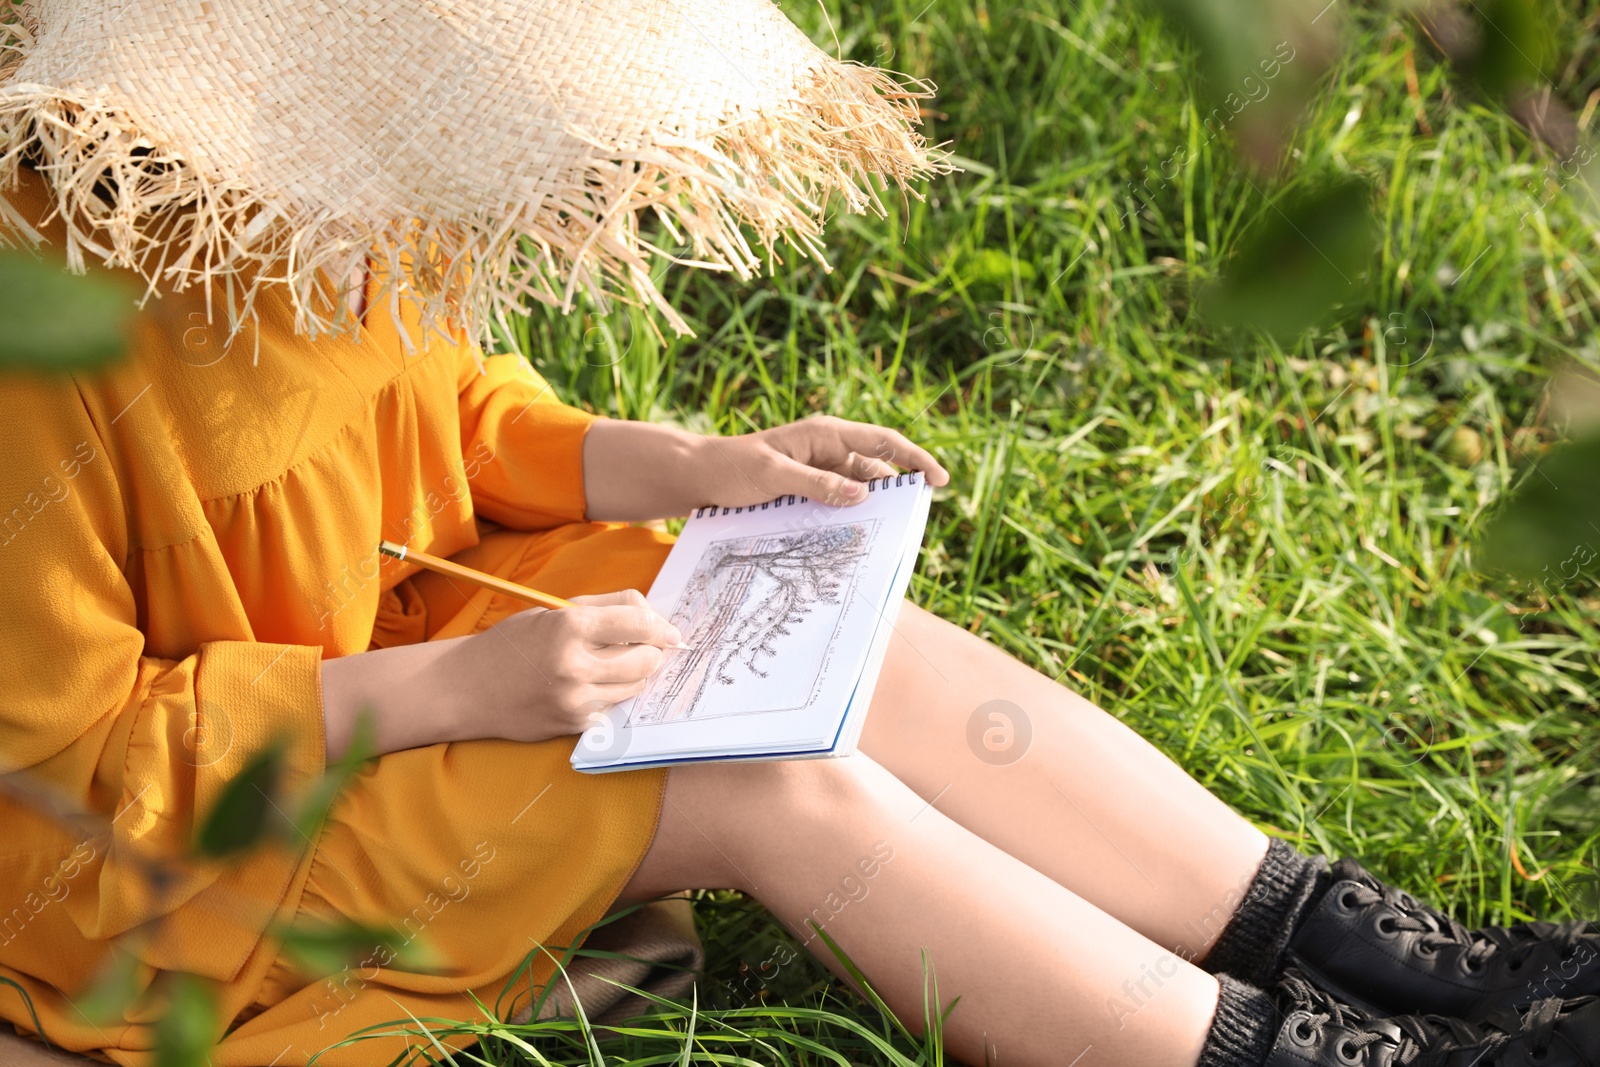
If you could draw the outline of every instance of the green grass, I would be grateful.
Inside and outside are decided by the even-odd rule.
[[[1594,873],[1600,836],[1600,650],[1594,578],[1576,580],[1554,599],[1474,570],[1474,535],[1560,432],[1545,409],[1550,374],[1567,359],[1598,369],[1594,224],[1551,178],[1560,162],[1507,117],[1463,99],[1412,22],[1348,4],[1353,47],[1327,79],[1296,141],[1297,181],[1352,171],[1374,182],[1383,238],[1360,297],[1290,350],[1208,327],[1193,314],[1191,293],[1219,273],[1244,228],[1271,209],[1265,190],[1203,126],[1184,77],[1184,57],[1139,9],[1111,1],[828,3],[845,56],[931,77],[941,88],[927,130],[965,165],[887,220],[839,216],[830,227],[832,274],[792,257],[749,285],[683,271],[658,275],[699,336],[660,345],[639,313],[535,315],[517,342],[569,400],[603,413],[737,434],[821,411],[896,426],[937,452],[954,474],[936,501],[914,599],[1069,684],[1125,720],[1258,824],[1320,852],[1351,855],[1472,923],[1600,912]],[[750,901],[716,891],[697,904],[711,965],[694,1026],[696,1052],[787,1063],[935,1061],[807,959],[783,968],[742,1015],[712,1013],[742,963],[753,968],[788,936]],[[655,1020],[598,1046],[621,1063],[678,1061],[691,1012],[664,1008]],[[1563,26],[1564,68],[1553,89],[1578,113],[1597,84],[1596,16]],[[523,1037],[554,1063],[600,1056],[571,1022],[498,1031]],[[1194,161],[1135,200],[1130,184],[1182,146]],[[535,1054],[492,1040],[476,1054],[500,1065],[537,1062]],[[791,1],[788,12],[833,47],[816,6]],[[1407,57],[1417,68],[1419,96],[1407,93]]]

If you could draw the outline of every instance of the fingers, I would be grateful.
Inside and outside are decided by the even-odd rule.
[[[584,686],[574,691],[569,698],[571,704],[559,718],[562,733],[579,734],[593,727],[600,726],[606,722],[607,714],[615,705],[639,695],[647,685],[646,680],[626,685],[594,685]],[[611,737],[616,724],[605,727],[604,737]]]
[[[898,431],[830,416],[816,416],[748,436],[747,440],[761,444],[759,468],[744,472],[745,482],[762,498],[796,493],[829,506],[845,506],[867,500],[866,481],[898,474],[901,468],[921,471],[931,486],[948,485],[950,475],[927,450],[918,447]],[[733,503],[750,503],[746,493],[736,491],[726,494]]]
[[[895,475],[901,472],[886,461],[852,452],[845,461],[824,470],[787,457],[779,458],[780,475],[785,485],[795,487],[790,490],[829,506],[844,506],[862,502],[867,496],[866,481]]]
[[[851,452],[844,463],[832,468],[835,473],[858,480],[863,481],[892,476],[899,473],[895,467],[883,460]]]
[[[578,620],[583,638],[592,646],[647,644],[662,648],[684,644],[682,635],[672,623],[643,602],[644,598],[640,596],[638,604],[634,602],[592,606],[584,604]]]
[[[560,691],[557,698],[564,706],[579,707],[598,701],[605,706],[638,694],[670,655],[661,645],[682,643],[675,627],[648,607],[618,604],[595,606],[585,604],[555,613],[571,644],[543,674],[546,682]]]
[[[581,595],[569,598],[573,603],[585,606],[624,606],[643,607],[648,605],[648,601],[642,593],[635,589],[625,589],[613,592]]]
[[[623,684],[589,685],[573,692],[571,718],[568,724],[572,732],[580,732],[593,724],[615,705],[639,695],[649,683],[647,679],[633,683]]]
[[[638,695],[646,688],[649,678],[627,683],[603,684],[592,685],[588,689],[591,706],[598,704],[606,708]]]
[[[585,686],[574,694],[572,708],[567,717],[565,733],[579,733],[604,722],[607,712],[617,704],[637,696],[645,689],[648,680],[641,680],[635,683]]]
[[[647,598],[636,589],[627,589],[609,593],[581,595],[571,598],[574,604],[589,609],[621,609],[580,613],[582,634],[595,646],[627,645],[642,643],[666,647],[683,643],[680,633],[671,623],[649,606]]]
[[[498,706],[491,702],[476,735],[535,741],[586,730],[596,714],[640,694],[670,654],[663,647],[683,644],[679,630],[650,607],[645,597],[633,589],[576,598],[572,607],[556,610],[532,609],[516,613],[473,639],[493,640],[489,660],[475,659],[477,672],[493,679],[507,695]]]
[[[624,685],[642,682],[658,669],[670,653],[655,644],[642,643],[636,644],[603,646],[590,652],[593,658],[589,679],[594,685]]]
[[[787,456],[779,456],[775,459],[782,484],[793,487],[786,491],[794,492],[830,506],[858,503],[866,498],[867,489],[864,483],[846,475],[813,467]]]
[[[837,433],[841,441],[854,453],[903,468],[923,471],[931,485],[941,486],[948,483],[948,473],[930,452],[916,445],[898,431],[885,427],[827,417],[832,429]]]

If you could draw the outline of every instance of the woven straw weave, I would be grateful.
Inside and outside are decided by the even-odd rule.
[[[900,185],[949,167],[916,131],[927,84],[829,57],[766,0],[31,0],[0,24],[0,231],[37,239],[3,199],[21,160],[36,156],[70,230],[69,267],[82,272],[86,254],[142,274],[150,294],[204,283],[223,296],[230,340],[249,322],[262,285],[288,286],[300,334],[357,329],[353,313],[318,277],[346,280],[369,252],[389,257],[383,300],[398,324],[401,297],[416,302],[425,330],[459,330],[487,340],[489,324],[533,299],[570,310],[576,290],[653,305],[679,334],[690,332],[648,276],[652,253],[750,278],[781,241],[822,260],[819,240],[828,193],[840,192],[849,211],[885,211],[871,175]],[[642,208],[661,219],[654,244],[639,233]]]

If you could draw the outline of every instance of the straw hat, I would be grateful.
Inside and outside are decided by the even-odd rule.
[[[950,167],[916,132],[927,83],[829,57],[767,0],[30,0],[0,19],[0,239],[38,238],[4,198],[26,156],[47,180],[68,230],[67,265],[83,273],[86,255],[140,272],[150,294],[211,282],[226,298],[230,340],[254,314],[254,298],[264,285],[288,286],[300,334],[357,330],[354,313],[317,278],[348,279],[366,255],[388,256],[381,295],[399,324],[398,297],[414,300],[426,329],[461,329],[487,339],[489,323],[533,299],[570,309],[576,290],[654,305],[678,333],[691,332],[648,277],[652,253],[750,278],[780,239],[818,260],[827,195],[837,190],[849,210],[885,213],[872,175],[900,185]],[[660,220],[658,237],[640,234],[642,208]]]

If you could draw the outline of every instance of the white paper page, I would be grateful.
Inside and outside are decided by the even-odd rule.
[[[919,547],[931,492],[917,474],[878,480],[862,504],[834,508],[800,497],[690,519],[648,594],[652,606],[675,622],[693,651],[672,652],[644,693],[611,709],[606,722],[587,731],[574,752],[573,766],[583,769],[720,755],[828,751],[840,739],[853,745],[855,731],[840,737],[843,714],[869,668],[864,691],[869,692],[882,651],[885,606],[902,594]]]

